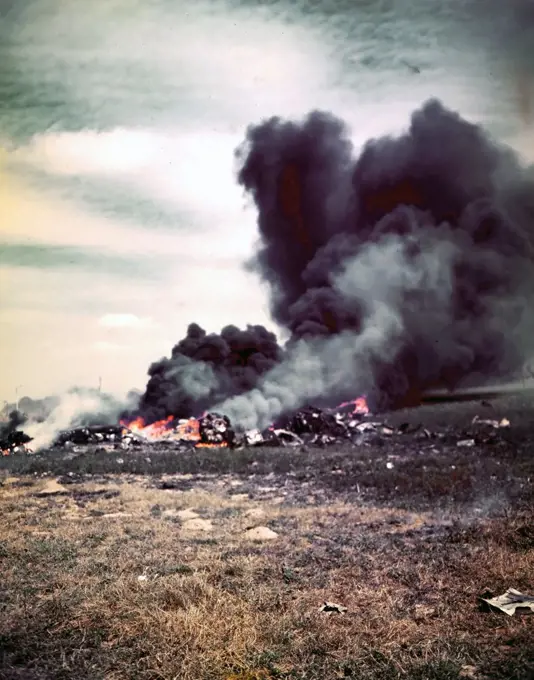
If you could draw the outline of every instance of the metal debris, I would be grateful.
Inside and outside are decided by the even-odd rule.
[[[101,425],[97,426],[78,427],[60,432],[55,441],[55,446],[64,446],[69,443],[76,444],[86,444],[108,442],[115,443],[121,441],[124,427],[112,425]]]
[[[496,429],[505,428],[510,427],[510,421],[506,418],[502,418],[500,421],[492,419],[480,419],[477,414],[472,420],[472,424],[488,425]]]
[[[207,413],[199,419],[199,426],[200,444],[228,446],[232,446],[235,439],[235,433],[227,416],[214,413]]]
[[[304,441],[298,435],[293,432],[289,430],[283,429],[273,429],[272,432],[277,438],[281,445],[298,446],[304,444]]]
[[[10,455],[18,453],[26,453],[32,451],[25,445],[33,439],[18,428],[25,423],[26,417],[20,411],[14,410],[9,415],[7,421],[0,421],[0,450],[3,455]]]
[[[323,605],[319,609],[320,612],[330,613],[338,613],[342,614],[349,610],[348,608],[340,604],[335,603],[327,601],[325,601]]]
[[[492,598],[480,598],[485,602],[491,606],[497,608],[512,617],[515,613],[517,608],[529,609],[534,614],[534,596],[524,594],[512,588],[510,588],[502,595]]]
[[[208,412],[197,418],[175,421],[169,416],[163,423],[160,434],[144,436],[143,429],[149,429],[150,425],[137,431],[133,424],[106,425],[78,427],[63,431],[57,437],[54,445],[78,453],[81,445],[98,445],[94,450],[115,451],[128,451],[135,447],[163,447],[189,453],[200,447],[226,448],[267,446],[298,447],[309,445],[319,447],[341,446],[345,444],[356,446],[382,446],[386,439],[410,436],[415,440],[438,440],[462,448],[468,448],[487,443],[494,444],[500,440],[500,431],[511,428],[508,418],[490,419],[474,416],[470,427],[458,438],[453,432],[432,432],[419,424],[402,423],[397,426],[378,420],[370,412],[355,408],[355,402],[348,402],[339,406],[336,410],[307,406],[283,417],[266,430],[253,429],[245,431],[234,427],[227,416],[217,413]],[[1,433],[0,442],[3,454],[31,452],[25,445],[31,439],[22,432],[12,427],[7,440],[5,431]]]

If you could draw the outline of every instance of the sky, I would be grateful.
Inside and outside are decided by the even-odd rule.
[[[116,393],[144,387],[148,365],[168,353],[193,320],[211,332],[229,324],[262,323],[277,332],[268,312],[267,291],[244,265],[257,243],[256,212],[235,181],[234,149],[245,139],[247,126],[274,115],[298,118],[319,107],[348,121],[356,152],[369,137],[402,132],[413,110],[433,96],[471,120],[483,124],[494,137],[513,146],[526,159],[534,162],[534,0],[424,0],[236,1],[187,2],[180,0],[0,0],[0,398],[11,400],[23,394],[36,398],[58,393],[74,385],[99,386]]]

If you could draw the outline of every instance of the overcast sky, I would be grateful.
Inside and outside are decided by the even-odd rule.
[[[189,2],[154,0],[0,0],[0,339],[1,397],[12,400],[16,390],[37,398],[76,385],[99,385],[114,392],[144,386],[147,364],[167,354],[192,320],[215,332],[226,324],[264,323],[270,327],[265,290],[242,268],[256,241],[255,213],[234,181],[233,150],[243,139],[247,125],[272,115],[301,117],[314,108],[326,109],[348,120],[356,148],[370,136],[403,130],[413,109],[433,95],[533,159],[534,149],[531,116],[534,112],[532,79],[534,52],[532,0],[459,0],[345,0],[341,2]]]

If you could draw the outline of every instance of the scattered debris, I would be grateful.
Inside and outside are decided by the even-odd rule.
[[[324,612],[329,614],[334,613],[338,613],[342,614],[349,610],[348,608],[340,604],[335,603],[327,601],[326,600],[319,610],[320,612]]]
[[[510,588],[502,595],[492,598],[480,598],[485,602],[491,606],[497,608],[512,617],[515,613],[517,608],[528,609],[534,614],[534,596],[524,594],[512,588]]]
[[[244,441],[247,446],[253,446],[260,445],[264,443],[264,437],[259,429],[255,428],[244,433]]]
[[[275,430],[275,432],[288,430],[298,435],[309,434],[327,434],[333,436],[343,436],[346,432],[346,426],[342,418],[331,413],[312,406],[308,406],[296,412],[288,418],[284,419],[286,423],[280,423],[284,430]]]
[[[289,430],[283,429],[276,429],[272,430],[278,441],[281,445],[298,446],[304,444],[304,441],[298,435],[293,432]]]
[[[488,425],[496,429],[502,428],[506,428],[510,427],[510,421],[506,418],[502,418],[500,421],[492,419],[480,419],[477,414],[472,420],[472,424]]]
[[[489,419],[476,416],[472,419],[470,428],[464,431],[460,439],[443,432],[431,432],[420,424],[402,423],[396,426],[374,419],[363,399],[339,405],[336,410],[307,406],[281,419],[263,431],[256,428],[247,431],[235,430],[227,416],[216,413],[207,412],[200,417],[176,421],[170,416],[151,425],[144,425],[143,421],[123,422],[118,425],[95,425],[70,429],[59,433],[54,446],[69,450],[73,455],[81,452],[80,445],[97,445],[96,451],[104,452],[125,451],[141,446],[170,447],[175,451],[192,452],[198,448],[235,448],[265,446],[302,447],[307,445],[325,447],[346,443],[359,446],[384,444],[385,440],[401,436],[412,436],[418,440],[441,439],[462,448],[499,441],[499,430],[509,429],[511,425],[507,418]],[[29,452],[24,445],[31,439],[16,428],[21,419],[13,417],[7,434],[6,425],[0,433],[0,443],[4,453]],[[121,458],[116,458],[119,465],[125,461]],[[152,460],[148,457],[144,459],[149,465]]]
[[[225,446],[232,446],[235,439],[235,433],[227,416],[214,413],[207,413],[199,419],[199,430],[200,440],[197,445]]]
[[[123,426],[105,425],[107,426],[95,426],[79,427],[63,431],[56,437],[55,446],[65,446],[70,442],[73,444],[84,444],[108,442],[119,442],[122,438]]]
[[[20,411],[15,410],[10,413],[6,422],[0,423],[0,449],[3,455],[10,455],[18,453],[28,453],[32,451],[25,445],[33,439],[18,428],[26,422],[26,417]]]
[[[140,582],[146,582],[150,580],[155,580],[158,578],[159,574],[157,573],[151,574],[148,568],[145,568],[142,573],[142,574],[138,576],[137,580]]]
[[[466,680],[479,680],[480,677],[478,667],[471,665],[463,665],[459,672],[459,678]]]
[[[459,447],[471,447],[475,446],[475,439],[471,438],[469,439],[458,440],[457,445]]]

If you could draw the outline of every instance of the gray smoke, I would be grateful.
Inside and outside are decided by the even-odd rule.
[[[446,333],[451,322],[452,268],[456,246],[450,242],[433,239],[415,257],[408,252],[407,244],[392,234],[379,244],[371,244],[346,262],[343,271],[332,279],[332,285],[347,305],[359,303],[363,294],[366,298],[363,312],[362,327],[359,332],[345,331],[327,338],[301,339],[292,346],[285,361],[270,371],[254,390],[225,401],[214,408],[247,428],[267,426],[281,414],[301,407],[304,403],[323,399],[325,395],[354,396],[372,393],[375,387],[375,368],[377,364],[393,363],[407,333],[413,332],[414,320],[424,314],[428,316],[430,329]],[[413,307],[406,312],[406,299],[413,298]],[[436,354],[442,347],[438,336],[436,340]]]

